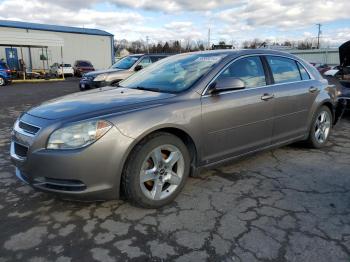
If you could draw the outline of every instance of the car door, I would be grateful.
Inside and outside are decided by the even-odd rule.
[[[273,79],[274,87],[273,93],[275,94],[275,106],[274,123],[272,139],[272,144],[276,144],[290,141],[306,134],[308,127],[308,114],[317,95],[317,88],[316,84],[310,77],[308,73],[300,63],[290,58],[278,56],[265,56],[265,57],[271,71]]]
[[[273,110],[274,104],[272,91],[273,87],[269,86],[266,76],[266,67],[264,68],[261,58],[258,56],[250,56],[237,59],[224,69],[215,80],[226,77],[233,77],[241,79],[245,83],[246,89],[230,91],[214,95],[206,93],[202,96],[203,149],[202,158],[205,164],[218,161],[227,158],[240,155],[260,149],[270,145],[273,123]]]

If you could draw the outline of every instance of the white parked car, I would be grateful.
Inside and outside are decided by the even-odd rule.
[[[339,69],[339,66],[334,66],[329,70],[328,70],[325,72],[324,73],[325,76],[331,76],[335,77],[339,71],[340,67]]]
[[[50,71],[50,73],[55,75],[58,76],[62,76],[62,72],[66,77],[66,75],[73,76],[74,74],[74,70],[71,64],[61,64],[55,63],[51,66]]]

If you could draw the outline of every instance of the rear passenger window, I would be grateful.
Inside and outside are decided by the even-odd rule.
[[[150,58],[151,57],[146,57],[142,58],[142,59],[139,64],[140,65],[144,68],[151,64],[152,62]]]
[[[163,56],[151,56],[151,59],[152,63],[153,63],[164,58]]]
[[[223,72],[221,74],[218,79],[229,77],[238,78],[242,80],[245,84],[246,88],[265,86],[266,82],[264,70],[260,58],[255,56],[251,57],[248,57],[240,59],[234,62]]]
[[[294,60],[282,57],[268,56],[266,57],[272,71],[273,77],[276,84],[283,83],[298,81],[302,80],[296,63]]]
[[[300,72],[300,73],[302,80],[309,80],[310,78],[309,74],[308,73],[304,67],[298,62],[297,62]]]

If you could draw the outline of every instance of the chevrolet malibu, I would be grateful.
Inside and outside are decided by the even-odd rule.
[[[148,208],[156,208],[169,203],[179,194],[189,175],[195,176],[203,169],[259,151],[276,147],[302,140],[311,147],[320,148],[326,145],[333,127],[340,115],[336,90],[323,79],[315,68],[297,57],[283,52],[264,50],[251,50],[229,51],[225,50],[182,54],[166,58],[133,75],[120,83],[118,88],[108,87],[83,93],[77,93],[44,103],[22,114],[14,125],[11,147],[11,157],[16,167],[16,175],[22,180],[37,189],[62,195],[67,198],[91,199],[95,200],[114,199],[122,196],[134,204]]]

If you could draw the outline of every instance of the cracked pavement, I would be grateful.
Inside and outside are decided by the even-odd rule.
[[[137,261],[280,261],[350,261],[350,116],[344,118],[334,131],[327,147],[321,150],[308,149],[295,145],[256,154],[247,158],[203,172],[199,178],[189,178],[183,191],[173,204],[157,210],[151,210],[136,208],[121,200],[88,203],[64,201],[52,195],[36,191],[16,179],[9,157],[9,141],[12,124],[19,113],[41,101],[77,90],[77,82],[69,82],[32,85],[28,84],[10,86],[0,90],[0,150],[0,262],[9,261],[124,261],[128,260]]]

